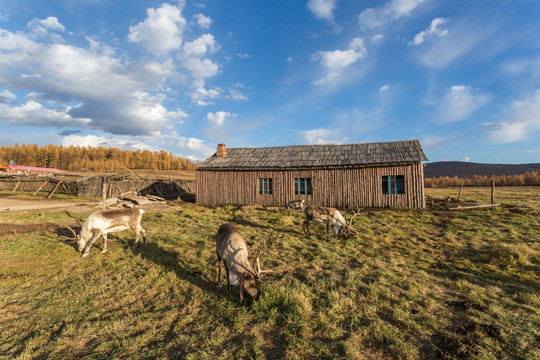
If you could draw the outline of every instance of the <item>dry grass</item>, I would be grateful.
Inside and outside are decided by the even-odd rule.
[[[142,219],[151,243],[134,251],[130,248],[134,236],[127,231],[113,236],[107,254],[99,253],[101,241],[84,260],[71,244],[58,240],[64,229],[41,228],[21,234],[8,233],[0,237],[0,358],[10,359],[59,358],[178,358],[197,359],[220,358],[273,358],[444,359],[540,358],[537,343],[540,339],[539,255],[540,212],[535,199],[540,199],[539,188],[511,188],[509,196],[500,191],[500,202],[507,195],[512,202],[528,206],[515,213],[508,208],[483,209],[455,212],[432,210],[387,209],[367,210],[355,220],[359,236],[347,241],[325,241],[325,227],[314,225],[312,238],[305,238],[301,232],[302,216],[298,213],[243,211],[235,207],[209,208],[183,203],[172,203],[160,211],[148,211]],[[262,268],[275,270],[267,275],[258,301],[240,307],[237,293],[215,288],[216,266],[214,235],[222,221],[234,221],[252,248],[274,229],[286,235],[262,258]],[[0,223],[18,223],[21,216],[30,219],[24,223],[64,224],[70,220],[62,211],[0,214]],[[456,190],[427,189],[428,195],[457,196]],[[485,195],[468,192],[461,194],[466,199],[483,201]],[[73,213],[81,219],[88,215],[87,211]]]

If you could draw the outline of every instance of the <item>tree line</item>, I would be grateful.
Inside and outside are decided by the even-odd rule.
[[[491,185],[492,181],[495,180],[495,185],[502,186],[521,186],[540,185],[540,175],[536,170],[518,175],[499,175],[493,176],[477,175],[467,178],[460,178],[456,176],[452,177],[445,176],[437,177],[425,178],[424,182],[425,187],[432,188],[458,187],[462,184],[465,186],[484,186]]]
[[[195,164],[191,161],[181,157],[175,156],[170,152],[163,151],[137,150],[121,150],[117,148],[93,147],[67,146],[69,147],[55,145],[39,146],[35,144],[17,144],[13,146],[0,146],[0,164],[9,164],[11,160],[17,165],[53,168],[69,171],[92,171],[96,172],[115,171],[123,169],[176,170],[194,170]]]

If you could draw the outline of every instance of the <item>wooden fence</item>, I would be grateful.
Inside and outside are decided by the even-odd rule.
[[[51,195],[55,193],[87,198],[102,198],[105,193],[105,197],[115,197],[131,191],[143,195],[156,195],[162,197],[176,197],[180,196],[183,200],[194,200],[194,196],[196,189],[195,181],[191,180],[135,179],[128,179],[111,176],[101,176],[97,177],[86,177],[77,179],[48,177],[16,177],[0,178],[0,191],[10,191],[13,193],[16,191],[31,192],[35,194],[39,192],[47,192]]]

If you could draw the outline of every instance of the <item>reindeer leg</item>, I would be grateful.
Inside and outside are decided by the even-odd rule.
[[[226,263],[224,264],[225,266],[227,278],[227,282],[228,284],[227,286],[227,290],[228,292],[232,291],[232,287],[230,283],[229,272],[228,268]]]
[[[142,233],[144,244],[147,245],[147,241],[146,234],[145,230],[139,225],[139,231]]]
[[[103,240],[104,240],[103,243],[103,250],[100,252],[103,253],[107,252],[107,234],[105,233],[106,234],[102,234]]]
[[[222,285],[220,284],[221,274],[221,260],[218,254],[218,273],[217,284],[217,288],[222,288]]]
[[[330,225],[328,221],[326,224],[327,242],[328,240],[329,242],[329,235]]]
[[[310,223],[309,220],[305,220],[303,224],[303,227],[304,235],[306,235],[306,230],[307,232],[307,236],[310,237],[311,237],[310,230],[309,232],[309,227]]]
[[[82,257],[87,257],[89,254],[89,250],[90,248],[100,235],[100,232],[98,231],[94,231],[93,234],[92,238],[86,243],[84,248],[83,251]]]
[[[240,287],[240,304],[244,303],[243,302],[243,295],[244,279],[244,273],[241,278]]]

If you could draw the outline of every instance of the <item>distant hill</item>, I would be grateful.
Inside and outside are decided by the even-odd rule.
[[[446,176],[451,177],[456,176],[463,179],[466,178],[470,178],[475,175],[495,176],[502,175],[520,175],[529,172],[535,171],[540,173],[540,163],[524,164],[489,164],[465,162],[453,161],[445,161],[439,162],[427,163],[424,169],[424,174],[425,178]]]

